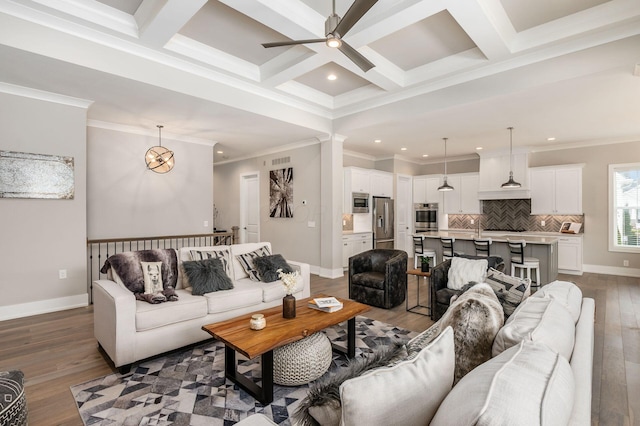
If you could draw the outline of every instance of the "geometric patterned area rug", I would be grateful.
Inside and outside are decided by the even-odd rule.
[[[70,387],[82,420],[86,426],[119,425],[172,425],[176,426],[231,425],[255,413],[262,413],[280,425],[291,425],[290,418],[307,394],[308,385],[293,387],[274,385],[274,400],[271,404],[264,406],[224,377],[224,344],[212,339],[197,345],[149,359],[133,365],[130,372],[124,375],[112,374]],[[356,321],[356,357],[372,352],[376,347],[388,345],[398,341],[407,341],[418,334],[365,317],[357,316]],[[238,369],[245,375],[259,382],[260,376],[259,360],[243,360],[238,353]],[[346,322],[323,331],[333,343],[346,348]],[[327,374],[339,367],[344,367],[348,362],[345,356],[334,351],[332,364]]]

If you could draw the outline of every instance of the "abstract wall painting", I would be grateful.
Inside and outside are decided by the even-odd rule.
[[[50,199],[74,199],[74,158],[70,157],[25,153],[0,150],[0,198],[27,198]]]
[[[293,218],[293,168],[284,168],[286,169],[270,170],[270,217],[277,218]]]

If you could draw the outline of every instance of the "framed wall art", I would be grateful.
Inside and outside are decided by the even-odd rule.
[[[27,198],[50,199],[74,199],[74,157],[57,156],[7,151],[0,151],[0,198]]]
[[[289,168],[274,170],[270,170],[270,204],[269,209],[270,213],[270,217],[277,218],[293,218],[293,168]]]

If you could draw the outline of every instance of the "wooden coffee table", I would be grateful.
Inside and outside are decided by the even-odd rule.
[[[308,301],[316,297],[327,297],[321,294],[314,297],[298,300],[296,306],[297,318],[287,319],[282,318],[282,306],[254,312],[225,321],[203,326],[202,329],[221,341],[225,344],[225,376],[235,383],[263,404],[270,404],[273,400],[273,349],[302,339],[314,333],[342,322],[347,321],[347,350],[334,345],[332,349],[345,353],[350,357],[355,357],[355,317],[369,310],[370,306],[347,299],[339,299],[344,305],[341,310],[330,313],[319,311],[308,307]],[[262,387],[254,382],[237,371],[236,352],[241,354],[250,359],[261,356]],[[266,320],[266,328],[257,331],[250,329],[250,320],[252,315],[257,313],[263,314]]]

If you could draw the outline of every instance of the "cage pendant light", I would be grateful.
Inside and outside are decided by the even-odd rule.
[[[512,135],[513,127],[509,127],[510,135],[510,168],[509,177],[508,181],[502,184],[501,187],[504,188],[517,188],[521,187],[521,184],[517,182],[513,179],[512,154]]]
[[[451,191],[455,188],[448,184],[447,179],[447,139],[449,138],[443,138],[445,147],[445,153],[444,172],[443,183],[439,188],[438,186],[438,191]]]
[[[159,132],[159,145],[149,148],[145,155],[145,161],[148,169],[161,174],[167,173],[173,169],[174,165],[174,155],[173,151],[161,146],[161,133],[162,125],[157,125]]]

